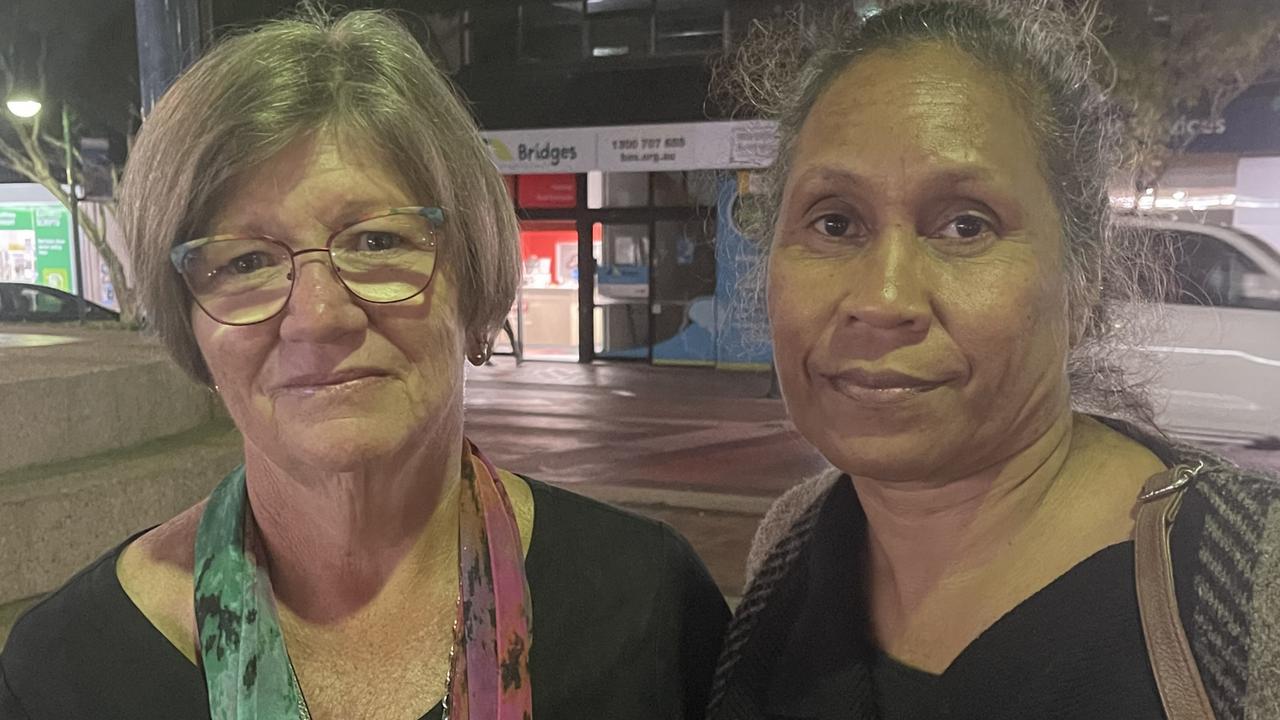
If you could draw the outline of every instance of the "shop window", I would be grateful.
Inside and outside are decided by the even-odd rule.
[[[577,176],[573,174],[526,174],[519,177],[517,193],[518,205],[523,208],[572,208],[577,206]]]
[[[647,13],[640,14],[622,14],[592,17],[590,28],[591,55],[595,57],[636,56],[644,56],[649,54],[651,35],[651,16]]]
[[[675,172],[656,172],[652,174],[653,190],[653,205],[661,207],[682,207],[692,205],[686,182],[686,173],[677,171]]]
[[[702,54],[718,52],[723,49],[724,3],[704,0],[656,0],[656,53],[661,54]]]
[[[590,209],[600,209],[603,205],[603,172],[596,170],[592,170],[587,172],[586,194],[587,192],[587,207]]]
[[[625,11],[649,11],[652,7],[652,0],[587,0],[587,13],[592,14],[606,14]]]
[[[725,177],[722,170],[694,170],[685,173],[687,191],[690,199],[689,205],[696,206],[715,206],[719,203],[720,186],[721,180]]]
[[[582,2],[552,2],[548,3],[523,3],[522,8],[522,38],[521,59],[537,61],[576,61],[582,57]]]
[[[466,62],[479,65],[492,64],[506,65],[513,64],[516,59],[516,45],[514,41],[519,31],[519,17],[517,7],[513,4],[489,3],[474,3],[472,8],[467,12],[466,45]]]
[[[609,208],[642,207],[649,205],[649,174],[645,172],[612,172],[604,173],[602,178],[603,192],[603,207]]]

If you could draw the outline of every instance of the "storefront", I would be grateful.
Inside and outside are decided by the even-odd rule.
[[[71,249],[69,213],[61,203],[32,201],[6,202],[0,200],[0,282],[14,282],[39,284],[70,292],[75,292],[74,271]]]
[[[0,184],[0,282],[13,282],[43,285],[72,293],[77,293],[70,214],[66,207],[39,185],[24,183]],[[118,306],[106,266],[92,245],[81,237],[81,255],[84,265],[85,298],[115,310]],[[96,206],[88,203],[80,205],[83,213],[96,212]]]
[[[1280,250],[1280,81],[1254,85],[1230,103],[1219,118],[1212,122],[1190,115],[1177,119],[1172,131],[1189,142],[1188,152],[1177,158],[1160,180],[1159,186],[1136,196],[1130,188],[1116,188],[1113,198],[1120,207],[1170,215],[1187,220],[1231,225],[1255,235]]]
[[[510,319],[526,358],[589,361],[597,358],[725,367],[768,366],[768,347],[749,341],[754,315],[738,306],[737,286],[753,248],[737,234],[730,220],[737,171],[767,166],[773,156],[773,126],[759,122],[712,122],[706,123],[496,131],[484,134],[499,168],[504,172],[521,220],[521,250],[525,280]]]

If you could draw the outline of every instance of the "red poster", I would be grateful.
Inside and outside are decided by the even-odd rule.
[[[575,174],[528,174],[518,176],[518,206],[526,208],[571,208],[577,206],[577,183]]]

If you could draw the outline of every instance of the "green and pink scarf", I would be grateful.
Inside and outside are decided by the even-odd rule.
[[[303,720],[311,716],[286,648],[256,526],[249,511],[244,466],[232,471],[212,493],[197,533],[195,552],[195,607],[201,658],[205,675],[212,720]],[[531,689],[528,662],[531,638],[531,605],[519,530],[510,501],[496,469],[471,442],[465,440],[461,468],[458,547],[459,585],[445,714],[447,720],[526,720],[531,717]]]

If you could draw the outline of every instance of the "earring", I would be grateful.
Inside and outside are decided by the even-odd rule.
[[[469,354],[467,359],[475,366],[483,366],[489,360],[492,351],[490,343],[487,339],[480,341],[480,348],[476,351]]]

